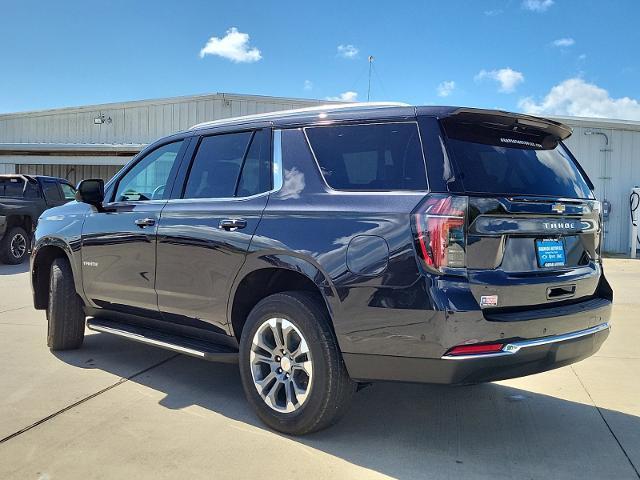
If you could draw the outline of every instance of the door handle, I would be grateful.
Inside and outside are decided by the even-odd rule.
[[[225,219],[221,220],[219,224],[219,228],[229,231],[234,231],[238,229],[242,229],[246,227],[247,223],[246,220],[239,218],[233,219]]]
[[[136,225],[142,228],[155,225],[155,218],[151,218],[147,217],[149,218],[136,219],[135,222]]]

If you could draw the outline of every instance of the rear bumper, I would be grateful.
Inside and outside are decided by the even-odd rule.
[[[605,322],[589,328],[564,334],[511,342],[505,345],[502,351],[490,354],[470,356],[444,356],[438,359],[354,354],[343,354],[351,377],[362,381],[381,380],[449,384],[467,384],[507,379],[542,372],[574,363],[588,357],[597,352],[609,333],[610,328],[609,323]]]

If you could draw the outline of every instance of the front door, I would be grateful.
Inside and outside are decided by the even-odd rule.
[[[162,212],[158,229],[158,250],[156,287],[159,307],[164,319],[192,326],[225,331],[227,305],[231,285],[244,261],[252,238],[266,204],[271,186],[270,129],[206,136],[200,139],[182,194],[176,199],[169,200]]]
[[[87,216],[82,231],[82,266],[83,282],[86,296],[94,306],[137,315],[158,316],[157,297],[155,289],[156,235],[160,213],[166,202],[186,141],[180,140],[156,148],[137,161],[117,182],[109,199],[105,203],[103,212],[95,212]]]

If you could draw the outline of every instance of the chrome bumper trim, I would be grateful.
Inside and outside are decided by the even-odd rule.
[[[448,360],[460,360],[490,358],[513,355],[519,352],[521,349],[552,344],[567,341],[594,334],[606,330],[610,329],[610,324],[606,322],[590,328],[560,335],[544,337],[528,340],[523,340],[509,343],[504,345],[501,351],[494,353],[470,355],[444,355],[440,358]]]

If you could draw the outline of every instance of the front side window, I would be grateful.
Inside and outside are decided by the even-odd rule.
[[[60,186],[62,190],[63,195],[66,201],[67,200],[71,200],[75,199],[75,189],[69,185],[61,182]]]
[[[183,141],[181,140],[160,147],[148,154],[131,168],[119,181],[114,200],[118,202],[123,201],[143,201],[164,199],[169,193],[167,184],[171,177],[171,173],[174,168]]]
[[[245,197],[268,191],[271,185],[270,153],[269,130],[264,129],[255,132],[244,132],[225,134],[203,137],[197,151],[190,170],[184,193],[184,198],[222,198]]]
[[[314,153],[326,183],[332,188],[340,190],[372,191],[379,190],[427,190],[427,185],[425,165],[417,125],[411,121],[406,123],[395,123],[310,127],[305,130],[311,147]]]

